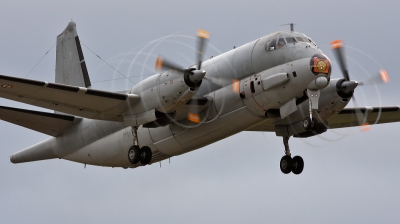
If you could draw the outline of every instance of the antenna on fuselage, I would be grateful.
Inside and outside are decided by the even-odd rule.
[[[280,25],[283,26],[290,25],[290,31],[292,31],[293,33],[294,29],[294,26],[298,24],[290,23],[289,23],[287,24]]]

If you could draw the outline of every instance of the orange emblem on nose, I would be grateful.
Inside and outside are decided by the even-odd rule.
[[[314,61],[313,72],[318,73],[323,73],[328,74],[329,72],[329,68],[330,64],[328,60],[324,59],[319,59],[321,58],[314,57],[313,60]]]

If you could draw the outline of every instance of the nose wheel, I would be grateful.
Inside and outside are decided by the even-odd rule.
[[[291,172],[297,175],[301,173],[303,171],[304,167],[304,162],[301,156],[296,156],[292,158],[291,155],[289,145],[288,143],[290,136],[284,136],[283,139],[284,144],[285,148],[285,155],[281,159],[280,163],[280,167],[281,171],[285,174],[289,174]]]

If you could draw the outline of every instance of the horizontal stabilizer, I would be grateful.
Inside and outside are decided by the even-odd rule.
[[[0,106],[0,119],[11,123],[43,133],[52,136],[56,137],[62,134],[81,119],[70,115],[54,114],[55,113],[42,112],[30,110]]]

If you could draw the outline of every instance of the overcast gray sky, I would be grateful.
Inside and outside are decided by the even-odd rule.
[[[129,170],[88,166],[63,160],[52,160],[14,165],[9,162],[9,156],[13,153],[50,137],[0,120],[0,215],[2,223],[121,223],[125,222],[168,223],[264,223],[268,222],[281,223],[362,223],[400,223],[399,136],[400,124],[376,125],[363,134],[358,128],[340,129],[307,139],[291,139],[290,143],[293,155],[302,155],[305,161],[304,172],[299,176],[282,174],[279,168],[279,161],[283,155],[282,139],[271,133],[244,132],[195,151],[164,161],[161,168],[158,164]],[[365,106],[400,105],[399,90],[400,79],[398,75],[399,1],[276,1],[189,1],[185,0],[155,1],[84,1],[80,0],[62,1],[47,0],[25,1],[0,0],[0,74],[25,77],[56,41],[56,37],[72,19],[76,21],[80,41],[126,76],[134,76],[131,81],[123,80],[97,82],[102,80],[124,78],[87,49],[83,49],[94,88],[108,90],[127,89],[153,72],[154,59],[159,53],[183,65],[193,65],[195,41],[192,37],[199,28],[208,30],[212,34],[206,54],[208,58],[280,29],[289,29],[279,25],[292,22],[297,24],[295,29],[311,37],[333,61],[328,42],[337,39],[345,40],[351,77],[361,81],[384,67],[390,75],[391,83],[384,86],[355,89],[359,104]],[[53,47],[27,78],[54,81],[55,48]],[[0,98],[0,105],[43,110]],[[142,48],[149,42],[169,35],[163,42],[153,42],[146,48]],[[334,61],[333,77],[341,77]]]

